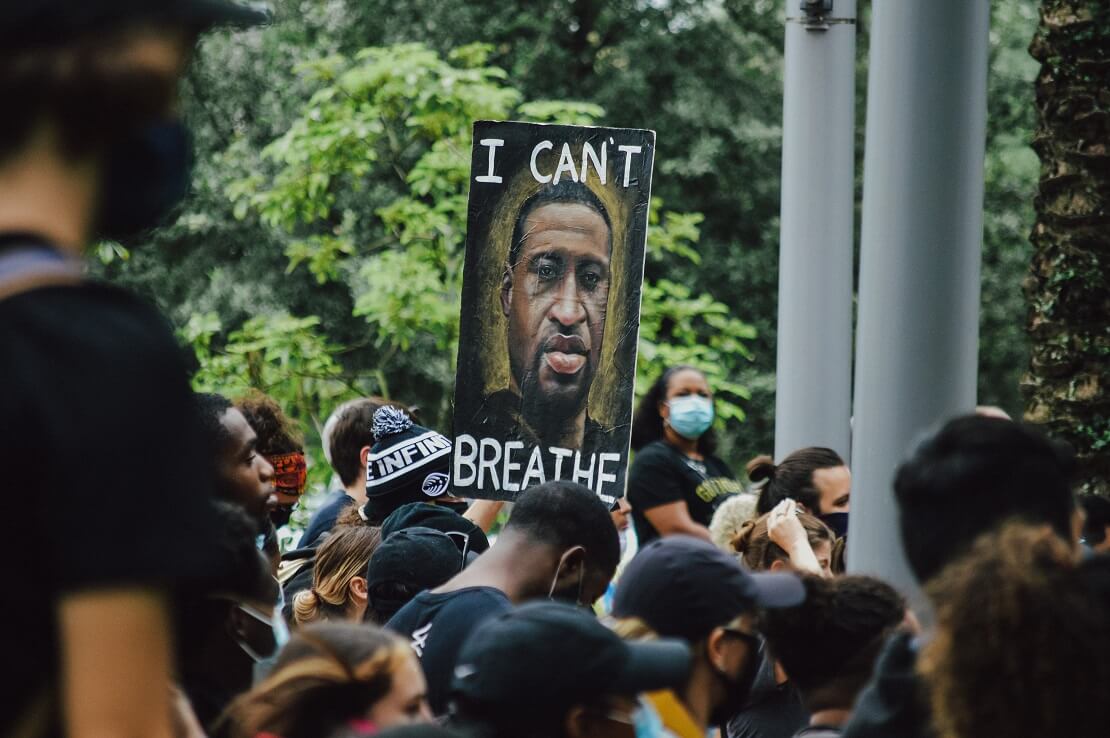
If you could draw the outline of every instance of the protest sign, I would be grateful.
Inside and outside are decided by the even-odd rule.
[[[556,479],[575,481],[590,487],[607,503],[623,494],[628,459],[641,293],[655,133],[644,130],[483,121],[475,123],[455,398],[453,484],[456,495],[509,501],[529,486]]]

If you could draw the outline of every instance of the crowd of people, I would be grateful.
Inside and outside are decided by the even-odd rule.
[[[673,366],[644,393],[633,418],[627,492],[610,504],[583,485],[559,479],[530,486],[509,503],[458,497],[450,485],[452,440],[395,398],[361,397],[337,406],[323,426],[322,442],[334,483],[293,546],[282,552],[278,533],[307,501],[304,433],[280,404],[257,389],[242,396],[193,393],[173,335],[155,310],[124,291],[85,280],[80,257],[93,235],[122,235],[152,226],[183,192],[188,146],[173,94],[198,34],[216,24],[260,22],[260,11],[223,0],[38,2],[7,4],[0,14],[0,98],[11,103],[0,120],[0,370],[0,454],[20,503],[13,513],[0,642],[9,659],[0,734],[24,737],[463,738],[927,738],[1105,736],[1110,728],[1110,501],[1073,496],[1070,451],[1031,428],[988,411],[951,419],[930,431],[899,465],[892,487],[906,559],[932,607],[917,614],[890,583],[844,569],[852,479],[845,459],[828,448],[800,448],[779,461],[757,455],[738,477],[738,462],[717,454],[712,385],[697,366]]]

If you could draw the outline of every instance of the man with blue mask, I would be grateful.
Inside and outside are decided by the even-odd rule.
[[[0,458],[23,502],[7,541],[17,550],[49,550],[50,566],[16,567],[1,602],[7,618],[2,637],[5,654],[21,665],[21,676],[6,692],[0,734],[169,736],[173,635],[167,594],[226,566],[209,543],[211,476],[180,350],[167,322],[148,304],[123,291],[85,281],[85,247],[103,237],[122,238],[157,225],[188,189],[189,138],[176,112],[177,89],[199,33],[216,25],[259,23],[266,15],[225,0],[23,0],[0,3],[0,344],[0,373],[5,389],[0,405]]]

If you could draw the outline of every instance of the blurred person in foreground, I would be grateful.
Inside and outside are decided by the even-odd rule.
[[[285,738],[328,738],[339,734],[368,736],[388,727],[430,722],[431,716],[426,701],[426,686],[420,667],[407,644],[392,634],[373,627],[344,623],[311,624],[297,633],[282,652],[271,674],[249,692],[240,696],[227,711],[231,738],[259,738],[266,736]]]
[[[927,686],[937,733],[941,738],[1066,736],[1070,738],[1093,738],[1106,735],[1110,726],[1110,586],[1110,559],[1103,556],[1082,557],[1047,527],[1013,523],[980,538],[969,552],[928,583],[929,596],[936,605],[937,624],[935,637],[922,648],[918,664]]]
[[[858,693],[870,677],[877,656],[887,636],[906,621],[906,603],[892,587],[879,580],[860,575],[835,579],[805,577],[806,600],[798,607],[768,611],[763,616],[760,627],[772,655],[796,689],[809,716],[808,724],[794,734],[795,738],[836,738],[849,718]]]
[[[387,623],[387,627],[409,639],[422,664],[429,684],[429,703],[437,716],[446,713],[448,692],[460,648],[466,637],[483,621],[510,610],[513,605],[536,599],[555,599],[590,607],[604,592],[619,562],[619,540],[607,507],[588,487],[566,481],[553,481],[527,489],[517,498],[510,516],[495,545],[442,586],[417,595]]]
[[[185,581],[201,579],[220,566],[203,535],[208,527],[209,473],[182,358],[170,327],[152,306],[122,290],[85,281],[85,248],[100,238],[124,239],[157,225],[189,188],[189,139],[177,111],[177,88],[199,33],[219,23],[259,23],[265,15],[219,0],[138,3],[121,0],[23,0],[1,4],[0,17],[0,343],[5,347],[0,362],[0,460],[25,507],[9,541],[20,552],[46,547],[50,555],[33,567],[13,567],[0,602],[6,612],[2,637],[5,655],[20,665],[21,676],[6,689],[0,734],[161,737],[170,734],[171,632],[166,594]],[[160,431],[172,428],[172,444]]]
[[[925,438],[896,472],[894,484],[903,549],[914,576],[925,586],[948,564],[967,553],[980,535],[994,531],[1010,519],[1047,526],[1066,545],[1077,549],[1081,519],[1071,487],[1075,461],[1071,449],[1049,440],[1033,428],[1004,419],[971,415],[951,420]],[[924,738],[936,735],[930,710],[916,669],[922,642],[910,633],[897,633],[889,639],[876,664],[874,676],[860,696],[844,734],[850,738]]]
[[[635,636],[630,621],[639,621],[648,628],[638,634],[684,639],[691,647],[694,661],[687,680],[669,692],[656,692],[648,696],[667,729],[681,738],[704,737],[708,730],[721,725],[745,703],[761,661],[757,619],[759,609],[796,606],[806,596],[801,582],[792,574],[749,574],[733,558],[706,541],[687,536],[671,536],[651,542],[629,562],[618,585],[612,612],[626,635]]]
[[[627,643],[582,609],[555,602],[530,603],[483,623],[465,640],[453,678],[451,723],[475,738],[629,738],[641,736],[644,717],[637,698],[643,692],[679,688],[687,679],[691,666],[689,648],[678,639]]]

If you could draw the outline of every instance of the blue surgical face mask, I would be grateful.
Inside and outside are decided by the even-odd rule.
[[[674,398],[668,401],[668,406],[670,410],[668,422],[674,431],[684,438],[691,440],[696,440],[708,430],[714,420],[714,411],[712,401],[708,398],[698,395],[687,395]]]
[[[662,738],[668,734],[660,717],[651,704],[646,699],[640,698],[639,707],[633,714],[635,738]]]

